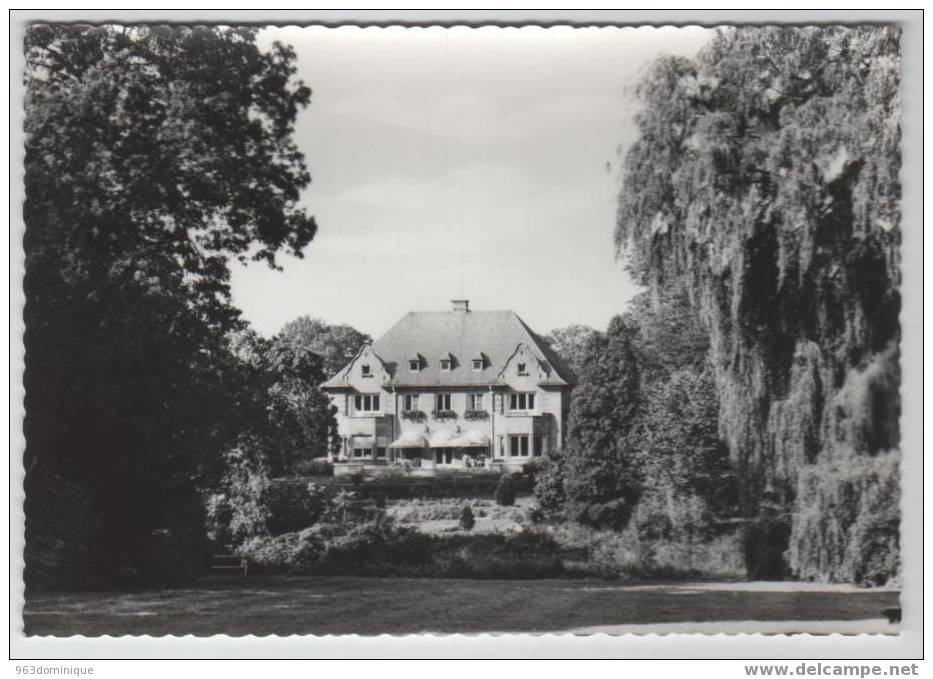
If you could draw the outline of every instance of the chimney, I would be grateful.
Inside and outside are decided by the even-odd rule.
[[[452,304],[452,311],[456,312],[465,313],[469,312],[469,300],[465,299],[457,299],[455,300],[451,300]]]

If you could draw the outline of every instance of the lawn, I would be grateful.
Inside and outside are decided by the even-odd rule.
[[[191,587],[133,592],[40,593],[27,596],[24,614],[26,635],[159,635],[374,634],[510,632],[559,632],[649,624],[704,623],[749,621],[780,622],[791,631],[813,621],[832,621],[842,632],[871,619],[877,628],[882,609],[899,605],[899,593],[891,590],[858,590],[845,586],[825,586],[800,583],[640,583],[588,580],[465,580],[291,576],[210,577]],[[742,631],[755,632],[755,624],[739,625]]]

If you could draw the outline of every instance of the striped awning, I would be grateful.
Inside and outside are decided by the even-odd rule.
[[[454,440],[453,444],[459,447],[487,447],[491,444],[489,437],[479,430],[473,429],[464,432]]]
[[[434,433],[429,440],[429,446],[433,448],[458,447],[460,445],[456,443],[457,435],[455,432],[445,430],[441,430]]]
[[[427,446],[427,441],[421,432],[414,430],[402,431],[398,439],[392,442],[388,447],[395,448],[422,448]]]

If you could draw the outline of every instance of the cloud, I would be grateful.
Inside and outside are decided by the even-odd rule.
[[[284,273],[253,266],[233,272],[234,297],[248,319],[267,335],[298,315],[309,313],[378,335],[406,311],[447,307],[448,300],[463,293],[472,299],[474,308],[513,308],[540,331],[577,321],[602,328],[636,290],[616,260],[612,242],[618,178],[606,171],[618,145],[634,136],[632,114],[637,106],[627,89],[659,53],[693,54],[709,37],[702,29],[453,29],[286,28],[263,31],[262,40],[280,39],[295,45],[300,75],[314,90],[311,108],[299,116],[295,138],[307,157],[314,181],[302,198],[321,226],[304,260],[286,260]]]

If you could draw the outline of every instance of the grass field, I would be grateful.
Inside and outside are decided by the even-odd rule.
[[[827,621],[825,631],[848,631],[866,621],[878,622],[884,608],[898,606],[899,593],[891,590],[859,590],[846,586],[825,586],[802,583],[626,583],[590,580],[531,580],[521,581],[285,576],[209,578],[192,587],[138,592],[48,593],[28,595],[23,616],[26,635],[157,635],[376,634],[509,632],[624,631],[626,626],[671,625],[683,632],[682,623],[696,622],[706,632],[710,622],[724,622],[747,632],[756,632],[756,620],[764,632],[779,622],[781,632],[812,631],[814,621]]]

